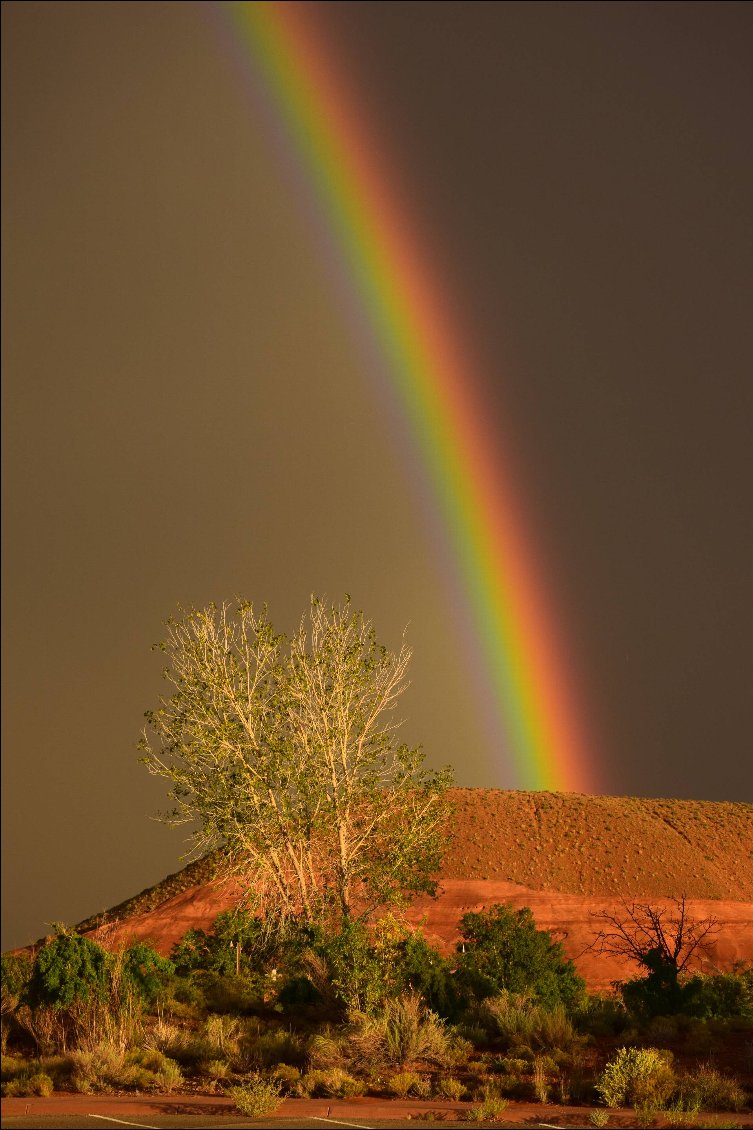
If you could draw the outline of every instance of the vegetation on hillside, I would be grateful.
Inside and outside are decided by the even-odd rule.
[[[415,892],[432,891],[444,850],[443,875],[466,878],[494,876],[537,887],[619,893],[628,899],[636,883],[644,900],[683,881],[682,895],[723,893],[725,853],[735,852],[734,882],[739,893],[751,879],[752,811],[748,807],[455,790],[456,837],[443,841],[447,777],[423,771],[420,755],[394,742],[394,725],[384,718],[403,691],[408,652],[388,654],[360,613],[314,603],[296,638],[285,642],[249,604],[190,612],[169,625],[165,676],[173,689],[147,717],[152,735],[142,745],[149,768],[171,781],[176,822],[198,818],[197,845],[215,852],[120,908],[120,917],[153,908],[169,896],[222,872],[239,874],[263,895],[219,914],[209,930],[189,929],[166,959],[142,942],[107,949],[78,929],[59,928],[31,951],[2,956],[3,1095],[132,1091],[224,1093],[246,1117],[265,1117],[287,1096],[354,1098],[364,1094],[468,1101],[463,1115],[472,1121],[499,1121],[511,1100],[590,1104],[592,1125],[608,1125],[610,1108],[631,1105],[638,1125],[695,1126],[704,1111],[740,1111],[750,1104],[753,1075],[753,968],[708,975],[693,972],[691,960],[715,924],[691,921],[683,898],[677,920],[649,902],[625,907],[625,916],[603,914],[602,946],[631,955],[638,975],[607,996],[589,993],[558,941],[536,926],[531,910],[497,905],[461,917],[456,952],[445,956],[401,916],[401,907]],[[696,887],[686,881],[700,845],[706,848]]]
[[[744,1110],[750,1103],[753,1072],[753,969],[713,976],[681,974],[682,1008],[670,992],[662,1009],[646,1011],[632,981],[616,996],[590,995],[548,932],[537,930],[529,912],[496,906],[463,917],[457,953],[446,959],[398,917],[389,914],[371,928],[355,920],[334,930],[298,919],[272,931],[246,910],[220,914],[210,931],[189,931],[166,961],[142,944],[109,953],[90,940],[62,928],[33,954],[3,956],[2,991],[4,1030],[3,1093],[9,1095],[49,1094],[55,1089],[84,1093],[128,1090],[227,1093],[241,1112],[263,1118],[286,1096],[355,1097],[362,1094],[467,1101],[466,1116],[475,1121],[500,1119],[511,1100],[592,1105],[594,1125],[607,1125],[609,1107],[634,1106],[638,1125],[701,1125],[700,1112]]]

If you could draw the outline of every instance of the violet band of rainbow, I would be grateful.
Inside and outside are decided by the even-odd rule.
[[[391,167],[331,51],[315,27],[315,7],[293,2],[237,2],[224,5],[250,63],[263,84],[319,212],[363,306],[429,479],[462,590],[458,595],[467,611],[498,721],[500,749],[493,751],[506,787],[598,792],[596,760],[590,747],[555,606],[531,548],[530,525],[516,497],[516,482],[497,438],[489,433],[478,379],[450,304],[444,297],[426,252],[420,247],[408,211],[391,185]]]

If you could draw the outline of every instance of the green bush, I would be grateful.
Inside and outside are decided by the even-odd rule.
[[[281,1029],[276,1029],[271,1031],[248,1035],[241,1041],[242,1057],[244,1062],[254,1068],[266,1068],[282,1062],[297,1065],[303,1064],[306,1054],[304,1043],[298,1035]]]
[[[282,1093],[289,1095],[296,1095],[300,1093],[301,1070],[297,1067],[279,1062],[272,1073],[272,1077],[279,1083]]]
[[[262,1003],[262,992],[258,979],[246,975],[236,976],[232,974],[225,975],[211,971],[200,978],[198,983],[201,987],[205,1006],[208,1011],[220,1014],[244,1015],[254,1012]]]
[[[9,1037],[20,1027],[15,1015],[21,1002],[25,998],[33,967],[33,960],[28,953],[13,954],[2,954],[0,966],[0,1002],[1,1026],[0,1049],[4,1058]]]
[[[345,1062],[346,1056],[342,1045],[344,1038],[333,1033],[329,1028],[322,1032],[314,1034],[310,1039],[307,1046],[307,1055],[308,1063],[311,1069],[327,1069],[342,1066]]]
[[[467,1116],[470,1121],[497,1121],[501,1119],[509,1104],[508,1100],[503,1098],[487,1098],[480,1106],[472,1108],[467,1112]]]
[[[501,1040],[506,1048],[522,1046],[540,1050],[559,1049],[567,1052],[578,1044],[579,1038],[562,1005],[556,1005],[551,1009],[543,1007],[525,994],[513,994],[504,990],[495,996],[485,999],[478,1008],[476,1014],[481,1024],[494,1036]]]
[[[307,1072],[301,1079],[300,1088],[304,1095],[340,1098],[349,1098],[358,1097],[366,1092],[366,1084],[355,1078],[341,1068],[335,1067],[328,1070],[318,1070]]]
[[[245,1116],[252,1118],[261,1118],[276,1111],[281,1104],[279,1083],[274,1080],[267,1080],[258,1075],[253,1075],[245,1083],[230,1088],[227,1093],[232,1099],[238,1111]]]
[[[11,1080],[2,1084],[2,1093],[4,1097],[26,1097],[37,1096],[48,1097],[53,1093],[54,1087],[53,1079],[47,1073],[39,1071],[33,1072],[26,1071],[19,1074]]]
[[[463,940],[459,945],[457,982],[468,1003],[494,996],[502,991],[528,994],[538,1003],[550,1008],[560,1004],[572,1010],[582,1001],[586,983],[577,975],[573,963],[565,957],[560,943],[554,942],[547,931],[538,930],[529,907],[516,911],[510,906],[497,904],[485,911],[467,913],[461,920],[460,927]]]
[[[451,1076],[442,1078],[437,1081],[436,1089],[439,1096],[450,1101],[460,1101],[466,1092],[464,1084],[454,1077]]]
[[[112,957],[101,947],[89,939],[74,933],[61,932],[37,952],[26,994],[31,1007],[49,1006],[55,1009],[66,1009],[79,1001],[86,1002],[93,998],[105,1000],[108,994],[108,968]]]
[[[624,1047],[619,1049],[615,1057],[607,1063],[596,1085],[597,1090],[608,1107],[617,1107],[629,1104],[637,1105],[649,1103],[664,1105],[676,1088],[677,1082],[671,1066],[671,1058],[668,1052],[653,1048]]]
[[[131,986],[141,1000],[151,1005],[163,990],[174,972],[173,964],[159,955],[151,946],[138,942],[126,948],[122,956],[122,975],[126,983]]]
[[[723,1074],[710,1064],[705,1064],[682,1078],[680,1085],[680,1094],[685,1103],[705,1111],[742,1111],[746,1104],[746,1096],[736,1079]]]
[[[390,1077],[387,1081],[387,1088],[391,1093],[400,1098],[405,1098],[412,1090],[415,1094],[416,1088],[421,1086],[421,1077],[414,1072],[400,1072]]]
[[[713,1019],[744,1019],[753,1020],[753,966],[749,968],[728,973],[709,975],[695,974],[682,985],[682,1012],[686,1015],[706,1020]]]

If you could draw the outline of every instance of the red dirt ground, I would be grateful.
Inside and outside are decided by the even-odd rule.
[[[659,904],[686,894],[691,918],[715,917],[719,924],[706,967],[730,968],[735,961],[753,961],[753,805],[455,788],[451,793],[455,811],[451,840],[443,862],[439,899],[418,898],[407,914],[412,923],[424,922],[424,932],[447,952],[457,940],[460,915],[500,901],[531,908],[538,925],[552,931],[591,988],[600,989],[636,973],[632,964],[588,951],[598,929],[591,916],[594,912],[619,910],[621,900]],[[211,879],[212,860],[201,860],[107,913],[79,925],[108,946],[125,939],[148,939],[164,955],[189,928],[209,929],[217,914],[238,902],[239,888]]]

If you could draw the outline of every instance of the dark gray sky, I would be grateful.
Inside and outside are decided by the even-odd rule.
[[[145,887],[178,867],[182,836],[148,820],[162,794],[135,759],[142,715],[160,693],[159,660],[148,650],[174,606],[247,594],[290,631],[314,591],[336,598],[349,591],[391,645],[407,623],[415,653],[405,736],[424,745],[431,764],[454,763],[460,785],[514,785],[498,752],[488,748],[418,497],[321,261],[319,246],[286,169],[277,160],[213,5],[185,3],[8,3],[3,4],[5,249],[4,512],[4,947],[29,941],[54,920],[73,922]],[[306,5],[365,102],[477,349],[489,416],[515,437],[537,535],[568,622],[609,793],[753,800],[751,744],[753,317],[751,5],[721,3],[379,3]]]

